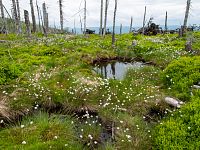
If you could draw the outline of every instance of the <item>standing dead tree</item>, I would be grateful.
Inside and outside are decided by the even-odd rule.
[[[187,26],[187,25],[189,14],[191,4],[191,0],[187,0],[186,10],[185,15],[183,27],[183,30],[186,30]]]
[[[84,7],[84,34],[86,34],[86,7],[87,5],[86,0],[85,0]]]
[[[113,22],[113,26],[112,39],[112,44],[114,47],[115,43],[115,27],[116,19],[117,5],[117,0],[115,0],[115,4],[114,13]]]
[[[38,17],[39,29],[39,31],[41,31],[41,27],[40,18],[40,12],[39,7],[37,1],[38,0],[36,0],[36,4]]]
[[[142,32],[144,36],[145,27],[146,17],[146,7],[145,5],[145,9],[143,21],[143,31]]]
[[[133,21],[133,17],[131,17],[131,20],[129,32],[130,34],[132,31],[132,27]]]
[[[19,33],[19,21],[17,12],[16,1],[14,0],[12,0],[12,6],[13,14],[15,22],[15,27],[16,25],[15,29],[15,32]]]
[[[105,38],[106,32],[107,19],[108,5],[109,1],[107,0],[105,2],[105,13],[104,24],[104,28],[103,35]]]
[[[0,0],[0,6],[1,12],[1,16],[3,24],[2,29],[1,27],[0,32],[4,32],[5,34],[6,30],[6,24],[4,12],[4,8],[3,5],[2,0]]]
[[[60,12],[60,21],[61,31],[63,34],[63,10],[62,12],[63,5],[62,4],[63,0],[59,0],[59,4]]]
[[[43,24],[44,24],[43,28],[45,36],[47,36],[48,28],[48,16],[46,8],[46,4],[44,2],[43,5]]]
[[[26,10],[24,10],[24,14],[26,27],[26,31],[29,38],[31,34],[30,24],[29,17],[29,12]]]
[[[19,0],[16,0],[16,5],[18,18],[19,25],[18,32],[21,33],[22,32],[21,21],[20,22],[21,18],[20,11]]]
[[[102,29],[103,31],[102,27],[103,23],[103,0],[101,0],[101,4],[100,15],[100,26],[99,33],[102,37],[102,31],[103,33]]]
[[[2,0],[0,0],[0,4],[1,14],[1,18],[4,19],[5,18],[3,6]]]
[[[35,33],[36,31],[36,21],[34,11],[33,0],[30,0],[31,13],[32,19],[32,23],[33,27],[32,28],[32,32]]]
[[[168,14],[166,10],[165,23],[165,33],[166,33],[168,29],[167,24],[168,18]]]
[[[120,35],[122,35],[122,24],[120,24]]]

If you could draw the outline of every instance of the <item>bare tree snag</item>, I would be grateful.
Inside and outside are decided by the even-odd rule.
[[[122,35],[122,23],[120,26],[120,35]]]
[[[32,28],[32,32],[35,33],[36,31],[36,21],[34,11],[33,0],[30,0],[31,12],[32,19],[32,23],[33,27]]]
[[[80,21],[81,29],[81,33],[83,33],[83,32],[82,19],[80,14],[79,13]]]
[[[108,0],[106,0],[105,3],[105,12],[104,25],[104,29],[103,34],[104,38],[106,34],[106,30],[107,20],[107,16],[108,6],[108,2],[109,4]]]
[[[87,3],[86,5],[86,0],[85,0],[84,7],[84,34],[86,34],[86,9]]]
[[[15,32],[19,33],[19,21],[17,12],[16,1],[14,0],[12,0],[12,4],[13,16],[15,21],[16,29],[15,27]]]
[[[63,5],[62,4],[63,0],[59,0],[59,4],[60,12],[60,21],[61,31],[63,34],[63,10],[62,12]]]
[[[41,9],[39,8],[40,15],[41,19],[42,27],[44,35],[47,36],[47,33],[45,29],[44,22],[44,18],[43,20]]]
[[[144,36],[144,29],[145,31],[144,27],[145,29],[146,16],[146,7],[145,5],[145,9],[143,21],[143,27],[142,32]]]
[[[133,21],[133,17],[131,17],[131,20],[129,32],[130,34],[132,31],[132,27]]]
[[[36,4],[38,17],[39,29],[39,31],[41,31],[41,27],[40,16],[39,6],[38,5],[37,0],[36,0]]]
[[[168,15],[167,11],[166,10],[165,23],[165,33],[167,33],[168,27],[167,28]]]
[[[116,19],[117,5],[117,0],[115,0],[115,4],[114,13],[113,22],[113,26],[112,39],[112,44],[114,47],[115,43],[115,29]]]
[[[100,26],[99,33],[102,37],[102,31],[103,33],[102,29],[103,21],[103,0],[101,0],[101,4],[100,15]]]
[[[24,14],[26,27],[26,31],[29,38],[31,34],[30,24],[29,17],[29,12],[26,10],[24,10]]]
[[[1,29],[1,33],[3,31],[5,34],[6,32],[6,21],[5,20],[4,9],[3,5],[2,0],[0,0],[0,4],[1,14],[2,22],[3,20],[3,25]]]
[[[43,28],[45,36],[47,36],[48,28],[48,16],[46,8],[46,4],[44,2],[43,5],[43,20],[44,28]]]
[[[187,0],[186,10],[185,15],[183,27],[185,31],[186,27],[187,29],[187,25],[189,14],[189,12],[191,4],[191,0]]]
[[[21,33],[22,31],[21,23],[20,19],[21,21],[20,9],[19,4],[19,0],[16,0],[16,4],[17,10],[18,20],[19,24],[18,33]]]
[[[4,14],[4,10],[2,0],[0,0],[0,5],[1,13],[1,17],[4,21],[5,15]]]

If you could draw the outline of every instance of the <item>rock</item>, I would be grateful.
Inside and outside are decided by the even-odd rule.
[[[170,97],[166,97],[164,101],[171,106],[178,108],[180,108],[183,103],[183,102]]]
[[[200,89],[200,85],[193,85],[193,88],[196,89]]]

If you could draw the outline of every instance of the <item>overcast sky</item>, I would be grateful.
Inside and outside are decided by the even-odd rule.
[[[181,25],[183,22],[186,4],[186,0],[118,0],[117,21],[117,25],[123,24],[124,26],[128,26],[130,23],[130,19],[133,15],[133,26],[142,26],[142,23],[144,11],[144,6],[147,5],[147,19],[153,16],[155,23],[162,25],[164,24],[165,16],[165,12],[168,11],[168,25]],[[64,27],[73,27],[75,21],[76,27],[80,27],[80,18],[79,14],[80,14],[83,19],[83,14],[84,0],[63,0],[64,9],[63,7],[64,15]],[[87,26],[91,27],[95,27],[99,26],[100,6],[100,0],[87,0]],[[54,26],[54,22],[59,27],[59,9],[58,0],[38,0],[39,7],[42,7],[42,3],[45,1],[48,8],[49,17],[50,25]],[[200,24],[200,0],[192,0],[192,6],[189,18],[189,24]],[[112,25],[113,14],[114,4],[114,0],[109,0],[108,21],[108,26]],[[22,20],[23,18],[23,9],[30,10],[29,0],[19,0],[20,4],[20,8],[22,13]],[[4,4],[9,11],[11,10],[11,0],[3,0]],[[35,16],[36,14],[36,8],[35,10]],[[79,10],[82,10],[78,14]],[[35,0],[33,0],[35,5]]]

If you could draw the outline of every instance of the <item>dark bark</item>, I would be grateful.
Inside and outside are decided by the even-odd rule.
[[[113,27],[112,40],[112,44],[114,47],[115,43],[115,27],[116,19],[117,5],[117,0],[115,0],[115,5],[114,12],[113,23]]]
[[[24,14],[26,27],[26,31],[28,36],[30,37],[31,33],[30,25],[29,16],[29,12],[26,10],[24,10]]]
[[[32,19],[32,23],[33,27],[32,28],[32,32],[35,33],[36,31],[36,21],[34,11],[33,0],[30,0],[31,12]]]

